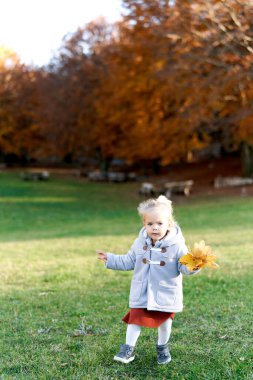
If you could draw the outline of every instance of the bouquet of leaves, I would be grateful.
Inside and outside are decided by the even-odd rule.
[[[205,267],[205,266],[213,268],[218,268],[219,266],[218,264],[214,262],[217,257],[218,256],[213,255],[212,252],[211,247],[206,245],[204,241],[203,240],[198,243],[195,243],[193,249],[185,255],[180,258],[179,262],[187,266],[188,269],[192,271],[192,270],[196,270]]]

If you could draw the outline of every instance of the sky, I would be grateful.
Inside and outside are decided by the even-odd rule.
[[[105,17],[110,22],[114,22],[120,19],[121,7],[121,0],[0,0],[0,44],[15,51],[18,55],[23,63],[41,66],[48,63],[54,52],[60,47],[63,37],[70,32],[75,32],[78,27],[82,27],[87,23],[101,16]]]

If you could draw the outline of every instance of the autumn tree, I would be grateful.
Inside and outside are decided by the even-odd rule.
[[[157,0],[122,0],[125,10],[123,19],[112,26],[101,19],[86,25],[64,39],[58,54],[47,68],[36,70],[17,64],[11,66],[10,54],[0,61],[0,147],[2,151],[41,158],[53,156],[70,160],[82,157],[99,157],[105,170],[112,157],[124,158],[129,162],[150,162],[161,165],[187,159],[190,154],[216,141],[220,143],[224,151],[241,150],[245,175],[252,175],[253,165],[253,136],[251,124],[253,119],[252,57],[253,9],[252,2],[244,0],[198,0],[194,1],[184,0],[177,1]]]
[[[86,157],[94,157],[98,148],[98,144],[94,135],[93,131],[97,122],[97,117],[95,107],[95,93],[97,90],[100,77],[104,75],[103,71],[104,63],[97,47],[99,43],[105,45],[105,40],[110,33],[109,31],[110,25],[105,23],[102,19],[97,22],[91,23],[82,28],[78,29],[74,34],[66,36],[60,49],[58,55],[43,74],[41,82],[41,90],[42,118],[43,122],[42,129],[42,133],[47,136],[47,146],[44,154],[66,159],[70,161],[77,158]]]
[[[186,62],[183,71],[185,75],[185,83],[192,89],[191,95],[187,97],[187,109],[189,114],[196,111],[196,123],[202,124],[202,130],[207,133],[210,139],[218,139],[225,150],[241,149],[242,153],[243,171],[245,175],[253,174],[252,125],[252,99],[253,37],[253,4],[249,1],[225,0],[221,1],[211,0],[199,0],[192,2],[184,1],[175,3],[175,8],[180,16],[177,23],[177,27],[174,31],[180,48],[178,52],[182,62]],[[188,21],[188,26],[186,29],[182,23],[186,16]]]
[[[105,60],[109,68],[108,75],[104,77],[99,88],[99,96],[96,103],[97,112],[100,117],[100,125],[97,125],[97,138],[101,145],[104,153],[125,158],[133,162],[147,159],[165,164],[186,158],[188,151],[198,145],[196,133],[187,122],[187,119],[179,120],[177,116],[185,96],[177,74],[177,60],[175,46],[175,41],[168,36],[170,29],[169,19],[172,10],[167,1],[123,1],[127,10],[125,18],[118,26],[118,31],[111,46],[104,50]],[[106,126],[103,134],[102,123]]]
[[[37,116],[38,106],[36,92],[36,72],[21,64],[16,54],[9,50],[2,48],[0,62],[0,147],[1,153],[4,157],[9,154],[15,155],[20,158],[27,160],[35,154],[37,144],[40,140],[38,134],[38,121]]]
[[[187,158],[190,152],[199,149],[213,141],[220,140],[225,150],[238,148],[245,138],[245,123],[250,117],[250,101],[246,111],[245,94],[250,85],[245,69],[247,65],[250,72],[250,18],[245,16],[250,9],[246,2],[201,0],[192,2],[186,0],[170,2],[163,0],[123,0],[126,11],[123,21],[111,29],[103,22],[94,23],[79,31],[63,46],[65,50],[61,55],[57,73],[59,82],[62,82],[62,92],[58,90],[62,105],[62,110],[58,114],[60,130],[65,132],[59,132],[60,140],[71,146],[63,151],[77,151],[88,145],[101,154],[105,161],[115,156],[124,158],[131,162],[147,159],[165,164]],[[50,130],[57,131],[57,125]]]

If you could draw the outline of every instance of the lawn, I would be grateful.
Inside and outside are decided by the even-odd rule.
[[[0,379],[36,380],[83,379],[116,380],[120,379],[225,380],[253,379],[252,317],[253,313],[253,267],[252,252],[253,198],[197,198],[193,197],[183,201],[176,199],[174,205],[176,218],[182,228],[189,246],[203,238],[218,256],[219,270],[205,269],[197,276],[184,278],[184,311],[175,316],[170,343],[172,362],[166,366],[157,366],[155,352],[156,330],[144,328],[137,344],[135,361],[125,366],[112,360],[120,345],[124,343],[125,325],[120,320],[128,309],[128,296],[131,273],[106,270],[96,258],[95,250],[99,248],[116,253],[126,253],[142,225],[135,210],[140,200],[137,194],[138,184],[91,184],[75,179],[52,178],[49,182],[22,182],[17,173],[0,173],[0,263],[1,267],[0,332]]]

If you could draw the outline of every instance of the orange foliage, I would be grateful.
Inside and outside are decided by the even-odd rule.
[[[0,147],[3,152],[26,152],[36,157],[55,155],[62,158],[67,156],[78,157],[94,156],[99,152],[103,158],[118,157],[134,163],[144,159],[157,160],[163,165],[186,159],[189,154],[217,140],[227,149],[238,149],[242,141],[253,144],[252,127],[252,111],[253,93],[252,78],[253,56],[253,17],[253,6],[250,1],[224,0],[199,0],[195,1],[183,0],[172,2],[165,0],[122,0],[126,11],[122,21],[113,25],[108,24],[102,19],[89,24],[64,40],[58,55],[46,70],[32,70],[18,65],[8,68],[0,62],[0,101]]]

